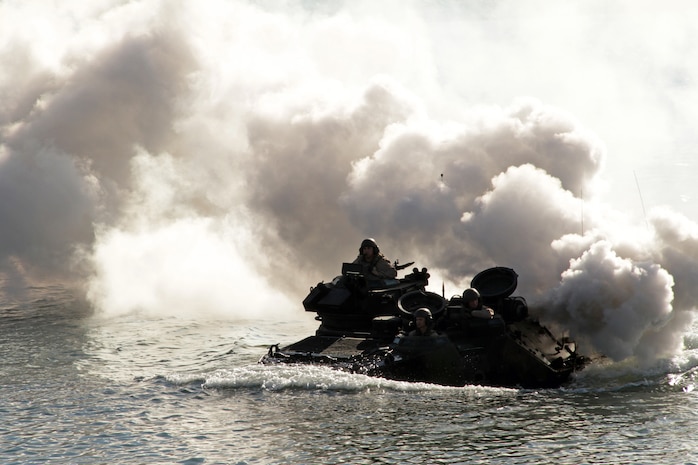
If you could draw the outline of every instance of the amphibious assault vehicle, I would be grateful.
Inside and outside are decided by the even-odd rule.
[[[518,274],[512,268],[498,267],[486,269],[472,278],[471,287],[478,290],[483,304],[494,310],[494,318],[488,319],[472,317],[460,294],[449,298],[426,290],[429,277],[427,270],[414,268],[411,273],[400,279],[388,280],[372,280],[363,276],[360,265],[345,263],[342,267],[342,274],[329,283],[321,282],[314,287],[303,301],[305,311],[314,312],[320,324],[315,334],[284,347],[273,344],[259,362],[267,364],[280,363],[321,364],[345,371],[396,380],[458,386],[469,384],[531,388],[559,387],[588,361],[577,353],[575,343],[567,338],[559,338],[529,315],[526,299],[513,295],[518,283]],[[430,309],[434,333],[429,337],[409,335],[413,322],[413,313],[420,308]]]

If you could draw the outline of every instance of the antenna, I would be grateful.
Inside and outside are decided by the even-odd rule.
[[[584,236],[584,187],[581,188],[581,193],[579,194],[581,198],[582,204],[582,213],[581,211],[582,217],[582,236]]]
[[[649,226],[647,220],[645,207],[637,176],[635,170],[633,170],[633,173],[638,191],[642,208],[643,214],[643,215],[647,229],[649,230]]]

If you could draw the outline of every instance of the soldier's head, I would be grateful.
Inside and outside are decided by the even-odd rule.
[[[463,305],[467,307],[473,308],[477,308],[480,302],[480,294],[475,288],[469,288],[464,291],[462,295]]]
[[[373,238],[367,238],[362,241],[359,250],[359,254],[365,257],[371,257],[375,256],[379,254],[380,250],[376,242]]]
[[[416,328],[422,331],[424,331],[430,327],[431,327],[433,319],[431,311],[427,308],[418,308],[413,314],[413,316]]]

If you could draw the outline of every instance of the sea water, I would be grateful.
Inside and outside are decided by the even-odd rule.
[[[4,302],[0,308],[0,464],[93,464],[97,463],[144,464],[654,464],[698,464],[698,390],[694,390],[698,365],[694,334],[687,337],[688,348],[682,356],[647,368],[628,363],[598,363],[575,375],[568,385],[558,389],[526,390],[471,386],[459,388],[389,381],[309,366],[264,366],[256,363],[272,343],[289,343],[313,333],[317,323],[301,312],[290,310],[287,321],[203,321],[171,317],[124,316],[112,318],[97,317],[59,288],[32,289],[32,299]]]

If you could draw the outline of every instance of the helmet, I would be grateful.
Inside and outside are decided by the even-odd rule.
[[[362,241],[362,242],[359,249],[359,253],[362,254],[362,249],[366,246],[372,246],[376,255],[380,252],[380,250],[376,242],[373,238],[367,238]]]
[[[424,318],[428,321],[426,322],[431,322],[432,320],[432,315],[431,311],[427,308],[422,307],[414,311],[413,316],[415,319],[420,317]]]
[[[480,298],[480,294],[479,293],[476,289],[472,288],[468,288],[463,292],[462,297],[463,301],[468,302]]]

